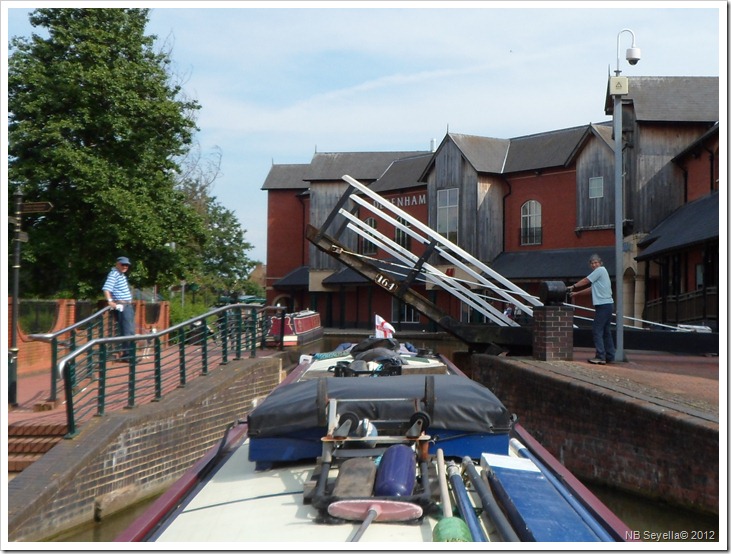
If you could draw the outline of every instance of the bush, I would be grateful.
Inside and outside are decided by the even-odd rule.
[[[189,300],[188,295],[186,295],[185,305],[181,307],[181,299],[179,296],[170,300],[170,322],[171,326],[175,325],[204,314],[210,311],[211,307],[206,302],[198,300],[194,302]]]

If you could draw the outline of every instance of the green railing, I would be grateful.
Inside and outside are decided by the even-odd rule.
[[[70,326],[52,333],[32,334],[27,337],[32,340],[51,343],[50,386],[50,401],[56,401],[61,376],[56,372],[59,359],[73,352],[82,345],[97,339],[114,334],[114,319],[111,315],[111,308],[107,307]],[[90,358],[87,363],[91,362]]]
[[[246,354],[253,358],[264,343],[269,326],[268,312],[282,313],[284,308],[245,304],[236,304],[218,308],[162,331],[125,337],[101,336],[88,341],[59,360],[57,364],[57,377],[62,378],[65,393],[68,432],[66,438],[76,436],[79,424],[95,416],[159,400],[165,395],[187,383],[191,380]],[[131,360],[123,363],[114,360],[114,353],[121,351],[122,343],[128,343],[131,351]]]

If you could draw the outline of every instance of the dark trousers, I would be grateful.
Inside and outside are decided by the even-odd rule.
[[[611,331],[611,325],[613,309],[613,304],[594,305],[595,313],[592,328],[593,337],[597,358],[607,361],[613,361],[615,357],[615,347]]]
[[[132,304],[125,304],[122,312],[115,310],[117,320],[118,336],[130,336],[135,335],[135,312]],[[131,342],[124,342],[120,344],[120,349],[123,356],[130,357],[133,355]]]

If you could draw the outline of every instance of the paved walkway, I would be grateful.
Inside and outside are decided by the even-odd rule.
[[[627,361],[603,366],[589,364],[586,360],[594,353],[589,349],[575,348],[573,361],[544,362],[530,359],[525,359],[536,367],[571,375],[580,379],[593,380],[609,387],[629,390],[646,396],[711,414],[718,418],[720,389],[723,384],[725,407],[726,373],[719,382],[719,357],[682,355],[647,351],[625,351]],[[45,404],[50,395],[50,376],[46,373],[19,377],[17,393],[18,405],[7,409],[8,425],[21,422],[56,423],[65,421],[65,405],[61,399],[55,407]],[[59,390],[58,397],[63,400],[63,390]],[[37,411],[41,407],[49,408],[43,411]]]
[[[645,401],[659,404],[706,419],[718,420],[721,384],[719,377],[719,358],[715,356],[689,355],[647,351],[625,351],[626,361],[604,365],[596,365],[588,363],[588,359],[593,356],[593,349],[576,348],[573,362],[534,362],[542,365],[546,370],[557,370],[581,379],[590,380],[622,392],[626,391],[636,397]],[[726,373],[723,377],[724,403],[725,407]]]

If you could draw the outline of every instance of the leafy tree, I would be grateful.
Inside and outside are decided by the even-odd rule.
[[[207,158],[203,157],[198,148],[194,147],[188,154],[181,177],[180,187],[188,202],[203,219],[206,231],[205,242],[183,245],[189,251],[189,259],[199,261],[196,265],[191,261],[187,275],[201,286],[205,286],[212,291],[245,291],[251,295],[252,285],[257,294],[263,294],[260,287],[245,278],[258,263],[249,259],[246,252],[253,246],[245,240],[245,233],[234,213],[220,204],[211,193],[213,184],[220,171],[221,153],[217,151]]]
[[[190,249],[173,249],[165,245],[174,242],[202,246],[206,240],[205,223],[176,184],[180,171],[178,160],[189,151],[196,128],[195,115],[200,106],[185,96],[168,73],[169,55],[152,49],[156,37],[143,34],[148,20],[148,9],[86,8],[44,8],[33,11],[29,22],[48,31],[48,37],[18,38],[11,40],[8,77],[9,137],[9,172],[11,191],[20,190],[26,200],[50,201],[55,208],[43,216],[24,220],[30,239],[23,247],[23,293],[49,295],[65,289],[81,297],[97,297],[104,276],[118,255],[126,255],[134,261],[130,280],[137,286],[172,283],[193,262]]]

